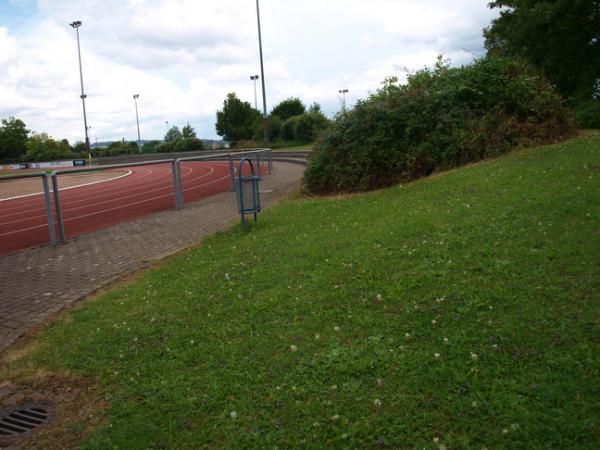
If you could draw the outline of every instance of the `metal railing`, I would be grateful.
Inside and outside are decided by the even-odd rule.
[[[170,160],[148,161],[144,162],[120,164],[109,165],[98,167],[91,167],[79,169],[61,169],[55,170],[51,173],[52,185],[54,197],[55,209],[55,213],[60,241],[62,243],[66,242],[64,222],[60,200],[60,191],[58,179],[59,176],[65,174],[90,173],[116,169],[132,167],[144,166],[171,163],[172,167],[174,188],[175,190],[177,181],[175,177],[175,160]]]
[[[254,155],[259,169],[261,162],[260,154],[266,154],[267,160],[268,173],[272,173],[272,149],[254,149],[249,151],[227,152],[215,154],[160,160],[107,165],[77,169],[61,169],[55,170],[49,175],[43,172],[39,172],[20,175],[12,175],[0,177],[0,181],[41,177],[43,186],[45,204],[51,245],[57,245],[57,239],[53,216],[55,216],[58,229],[58,241],[62,243],[66,242],[64,222],[60,199],[59,175],[67,174],[89,173],[124,168],[171,163],[173,189],[176,210],[184,209],[184,203],[181,172],[181,163],[188,161],[229,161],[231,184],[231,190],[235,190],[234,178],[235,174],[235,166],[234,161],[245,155]],[[51,178],[55,212],[53,213],[48,179]]]
[[[230,180],[230,190],[235,192],[235,170],[234,163],[235,157],[245,155],[250,155],[254,154],[259,172],[260,175],[261,160],[260,155],[265,152],[267,156],[267,164],[268,174],[272,173],[273,164],[272,151],[271,149],[257,149],[255,150],[247,150],[235,152],[231,152],[214,155],[206,155],[187,157],[177,158],[175,161],[177,173],[179,191],[176,198],[176,204],[177,209],[182,209],[184,205],[181,176],[181,172],[180,168],[181,162],[207,160],[223,160],[222,157],[227,157],[229,162]],[[178,198],[179,203],[177,203]]]
[[[0,177],[0,182],[8,180],[36,178],[41,178],[43,187],[44,198],[50,241],[52,245],[56,245],[56,238],[51,200],[48,179],[49,177],[47,173],[43,172],[35,172],[37,173],[32,173],[20,175],[11,175]]]

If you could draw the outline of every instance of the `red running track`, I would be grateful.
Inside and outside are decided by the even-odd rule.
[[[152,213],[175,207],[171,163],[129,168],[131,175],[115,180],[60,191],[66,238],[70,238],[145,216]],[[0,202],[0,256],[31,247],[49,243],[49,235],[43,195],[27,197]],[[229,189],[230,185],[228,163],[214,162],[184,162],[181,167],[184,197],[186,204]]]

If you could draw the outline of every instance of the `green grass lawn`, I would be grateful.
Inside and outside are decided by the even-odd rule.
[[[246,232],[236,228],[207,239],[200,247],[184,252],[138,278],[64,314],[0,372],[0,377],[25,385],[41,373],[57,373],[98,383],[90,398],[106,404],[100,425],[83,437],[82,448],[397,448],[590,449],[598,447],[599,388],[600,212],[600,133],[565,143],[521,152],[401,186],[361,195],[327,199],[291,199],[261,214],[259,223]],[[84,424],[74,424],[72,430],[86,429]]]

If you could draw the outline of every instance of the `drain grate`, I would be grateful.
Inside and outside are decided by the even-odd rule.
[[[4,414],[0,419],[0,436],[17,436],[36,429],[45,424],[49,418],[49,409],[43,405],[34,405],[27,407],[23,407],[19,409],[14,409]]]

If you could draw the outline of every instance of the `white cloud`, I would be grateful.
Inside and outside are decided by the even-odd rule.
[[[253,103],[254,91],[249,75],[259,73],[255,2],[251,0],[223,0],[219,2],[187,0],[38,0],[37,13],[17,28],[0,27],[0,117],[14,115],[23,119],[30,128],[74,141],[82,139],[83,129],[75,32],[67,24],[75,19],[84,22],[80,30],[86,102],[92,139],[133,139],[135,135],[135,117],[132,95],[138,92],[142,138],[161,138],[166,129],[165,121],[181,126],[189,121],[203,137],[216,137],[214,130],[215,111],[221,107],[226,94],[235,90],[239,97]],[[387,75],[404,76],[404,68],[413,71],[434,62],[437,54],[443,53],[459,64],[482,52],[481,30],[495,15],[479,0],[373,0],[369,2],[354,0],[262,0],[261,8],[268,102],[269,108],[287,96],[300,96],[307,104],[318,101],[330,115],[338,109],[338,90],[347,87],[349,104],[375,90]]]

